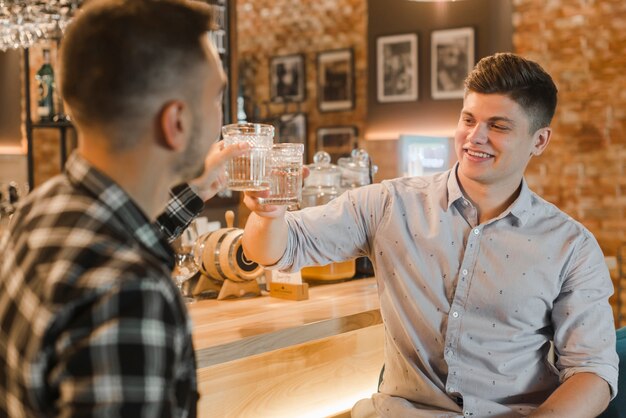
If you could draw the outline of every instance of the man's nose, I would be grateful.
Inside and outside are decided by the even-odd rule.
[[[467,139],[473,144],[482,144],[487,142],[487,127],[481,124],[476,124],[471,130],[468,134]]]

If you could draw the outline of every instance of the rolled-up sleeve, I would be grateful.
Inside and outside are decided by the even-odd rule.
[[[610,385],[612,399],[617,393],[618,365],[619,360],[616,351],[616,336],[612,310],[608,300],[613,292],[613,287],[603,254],[596,240],[588,232],[577,245],[569,267],[565,273],[561,293],[555,302],[552,314],[552,320],[555,332],[554,336],[555,352],[557,356],[556,365],[560,373],[560,378],[563,382],[574,374],[584,372],[593,373],[604,379]]]

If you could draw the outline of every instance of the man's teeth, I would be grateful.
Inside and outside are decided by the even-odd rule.
[[[467,153],[472,156],[474,156],[480,158],[490,158],[491,156],[491,155],[486,153],[467,150]]]

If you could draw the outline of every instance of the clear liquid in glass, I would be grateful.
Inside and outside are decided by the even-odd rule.
[[[270,189],[269,181],[266,175],[267,163],[267,157],[269,153],[269,148],[254,148],[242,155],[234,158],[229,161],[226,168],[228,179],[228,188],[235,191],[260,191]]]
[[[294,205],[300,203],[302,194],[302,163],[286,163],[279,165],[272,165],[269,172],[270,184],[270,192],[268,196],[263,198],[258,199],[260,204],[281,205]]]

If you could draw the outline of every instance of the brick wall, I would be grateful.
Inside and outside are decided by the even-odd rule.
[[[528,178],[532,188],[589,228],[598,240],[606,255],[615,255],[619,244],[626,241],[626,32],[626,3],[622,0],[514,0],[514,51],[537,61],[551,73],[559,89],[559,103],[553,124],[554,132],[552,142],[544,155],[531,163]]]
[[[307,114],[308,152],[310,158],[315,151],[316,134],[319,127],[346,125],[356,126],[361,142],[364,131],[367,93],[367,47],[366,0],[321,0],[313,2],[293,0],[238,0],[236,13],[238,59],[247,68],[240,70],[252,103],[258,107],[256,116],[262,118],[299,111]],[[319,112],[317,102],[317,53],[342,48],[353,48],[355,79],[355,107],[350,111]],[[303,103],[290,103],[286,106],[282,104],[270,103],[269,67],[271,56],[297,54],[305,55],[306,99]],[[59,172],[59,157],[58,134],[55,130],[35,130],[35,183],[39,184]],[[34,75],[43,62],[42,45],[37,45],[30,50],[31,67],[30,72],[33,120],[36,118]],[[54,45],[44,45],[52,50],[53,67],[57,61]],[[247,118],[253,119],[252,111]]]
[[[237,0],[237,30],[239,62],[243,64],[239,67],[252,102],[258,107],[258,117],[263,118],[279,114],[300,111],[306,113],[308,129],[308,153],[311,157],[315,151],[317,129],[324,126],[353,125],[357,127],[360,138],[362,138],[366,116],[367,46],[366,0],[324,0],[310,1],[288,0]],[[317,52],[344,48],[353,48],[355,75],[355,107],[350,111],[322,112],[318,111],[317,72]],[[281,104],[267,104],[270,100],[270,76],[269,69],[271,56],[305,54],[306,98],[301,104],[289,103],[286,107]]]

